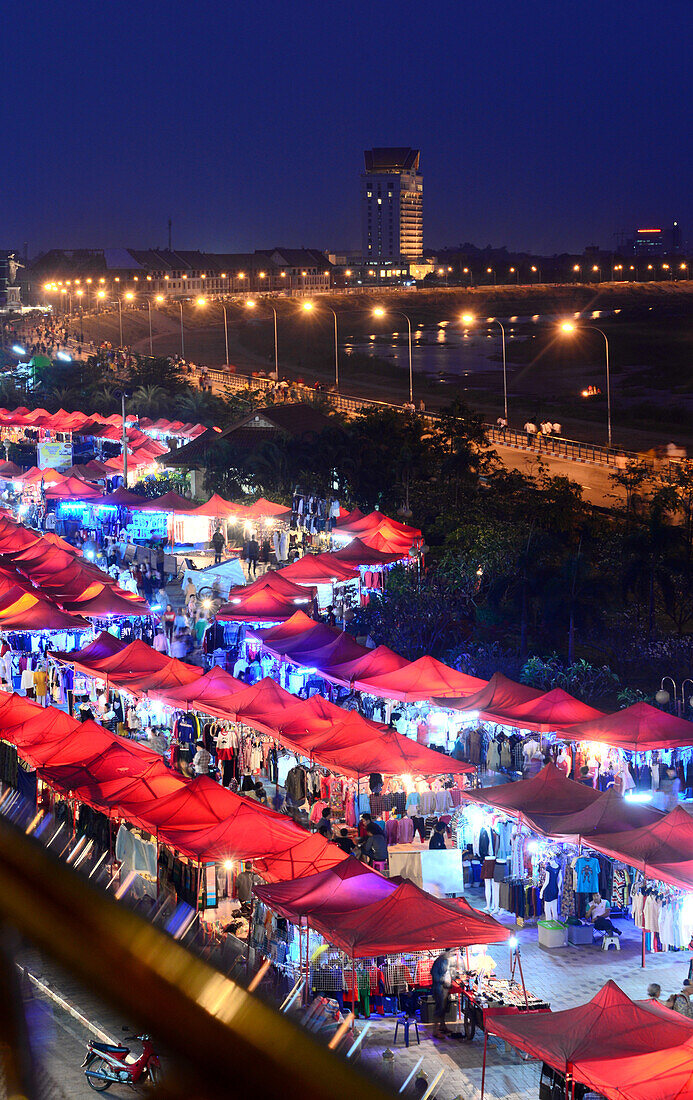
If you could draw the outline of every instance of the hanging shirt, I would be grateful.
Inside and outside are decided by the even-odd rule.
[[[579,893],[598,893],[599,863],[595,856],[582,856],[577,859],[574,870],[575,872],[575,890]]]

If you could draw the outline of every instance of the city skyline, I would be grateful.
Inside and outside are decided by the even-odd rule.
[[[443,2],[424,17],[419,6],[403,0],[396,29],[387,9],[373,10],[358,0],[346,12],[330,11],[317,21],[312,2],[286,7],[272,2],[238,14],[210,0],[193,15],[184,5],[155,3],[138,17],[138,34],[133,37],[129,9],[116,4],[106,31],[116,63],[102,66],[103,17],[86,5],[65,35],[62,14],[49,8],[35,21],[29,4],[16,11],[4,44],[5,59],[31,57],[31,78],[15,84],[12,99],[13,182],[2,233],[17,248],[27,241],[31,256],[52,247],[104,247],[130,240],[142,247],[166,246],[168,216],[173,218],[173,246],[239,252],[277,244],[335,249],[359,246],[361,232],[357,179],[365,147],[406,145],[422,149],[426,175],[426,248],[468,240],[542,254],[579,250],[591,242],[609,248],[617,235],[644,223],[693,225],[693,202],[687,188],[693,108],[685,90],[688,6],[676,1],[654,17],[646,0],[605,6],[588,1],[577,24],[571,11],[540,1],[527,5],[504,3],[480,12]],[[347,62],[315,65],[316,56]],[[204,65],[190,67],[192,57],[204,58]]]

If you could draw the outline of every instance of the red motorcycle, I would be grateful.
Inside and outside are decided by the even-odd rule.
[[[121,1044],[112,1044],[90,1041],[82,1067],[90,1087],[96,1091],[106,1091],[112,1083],[126,1084],[131,1086],[148,1081],[155,1085],[162,1080],[162,1072],[158,1056],[154,1051],[151,1039],[148,1035],[133,1035],[124,1037],[129,1041],[136,1040],[143,1044],[142,1052],[138,1058],[128,1058],[131,1049]]]

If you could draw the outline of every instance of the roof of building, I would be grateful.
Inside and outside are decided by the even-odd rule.
[[[419,171],[420,150],[404,147],[379,147],[364,151],[365,168],[367,172],[386,172]]]

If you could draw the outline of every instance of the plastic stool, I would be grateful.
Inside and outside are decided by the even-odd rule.
[[[388,865],[387,861],[382,861],[378,862],[373,862],[373,868],[378,871],[384,875],[387,875]]]
[[[605,934],[602,940],[601,950],[608,951],[610,947],[614,946],[620,952],[620,940],[618,936],[614,934]]]
[[[420,1044],[420,1038],[418,1030],[418,1024],[416,1018],[409,1015],[403,1012],[398,1015],[395,1029],[393,1045],[397,1043],[397,1036],[400,1025],[403,1027],[405,1046],[409,1047],[409,1033],[411,1024],[413,1023],[418,1044]]]

